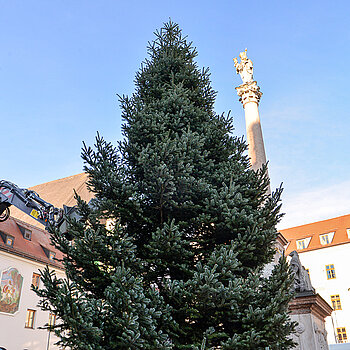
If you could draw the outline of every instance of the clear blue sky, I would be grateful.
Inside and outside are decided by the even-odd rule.
[[[78,1],[0,0],[0,94],[1,146],[0,179],[6,179],[25,187],[82,172],[80,153],[82,141],[92,144],[97,130],[108,140],[115,142],[120,139],[120,111],[116,94],[132,94],[134,76],[146,56],[147,42],[153,39],[153,32],[170,18],[180,25],[199,51],[198,65],[211,67],[213,87],[218,91],[216,107],[218,113],[230,110],[235,119],[236,135],[245,134],[244,113],[234,89],[241,81],[234,71],[232,59],[247,47],[249,56],[254,62],[254,76],[264,94],[259,108],[273,188],[284,182],[284,209],[287,213],[283,227],[333,216],[350,213],[350,167],[349,160],[350,138],[349,96],[350,28],[349,21],[350,5],[349,1],[181,1]]]

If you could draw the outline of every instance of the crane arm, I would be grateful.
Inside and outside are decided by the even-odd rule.
[[[0,222],[8,219],[10,215],[9,207],[13,205],[37,221],[44,225],[46,229],[51,226],[60,228],[61,224],[65,231],[67,226],[68,225],[62,225],[64,222],[64,215],[75,217],[77,217],[75,207],[63,206],[63,209],[57,208],[44,200],[34,191],[20,188],[15,184],[11,182],[3,180],[0,180]]]

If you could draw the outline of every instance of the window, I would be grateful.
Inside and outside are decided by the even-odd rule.
[[[328,279],[334,279],[336,278],[335,271],[333,263],[332,265],[326,265],[327,280]]]
[[[291,242],[292,241],[288,241],[287,245],[285,246],[284,250],[285,252],[288,248]]]
[[[6,236],[6,240],[5,244],[8,246],[12,247],[14,242],[14,237],[9,235]]]
[[[55,257],[55,252],[52,251],[42,245],[41,246],[45,254],[48,258],[49,260],[53,261]]]
[[[297,243],[297,249],[305,249],[306,247],[305,241],[303,240],[299,240],[295,243]]]
[[[350,228],[348,228],[346,229],[348,237],[350,240]]]
[[[321,245],[326,245],[332,243],[333,238],[334,236],[334,232],[329,232],[331,233],[328,233],[320,235],[320,241]]]
[[[56,315],[54,313],[50,313],[49,316],[48,326],[53,327],[55,325],[56,321]]]
[[[322,234],[324,235],[320,235],[320,241],[322,245],[325,245],[330,243],[329,236],[326,234]]]
[[[31,236],[32,232],[30,230],[26,229],[25,230],[23,235],[25,239],[30,240],[31,240]]]
[[[35,310],[27,309],[27,313],[26,317],[25,328],[32,328],[33,330],[34,326],[34,320],[36,311]]]
[[[17,223],[18,226],[24,238],[28,240],[31,240],[32,231],[22,226]]]
[[[332,306],[334,310],[341,310],[342,308],[341,309],[341,304],[339,295],[332,295],[331,298]]]
[[[307,237],[309,238],[306,238],[299,240],[296,241],[297,249],[298,250],[306,249],[308,246],[310,242],[311,238],[312,237]]]
[[[39,287],[40,279],[40,275],[37,273],[33,273],[32,278],[32,283],[34,286],[35,287]]]
[[[346,343],[347,341],[347,336],[345,327],[339,327],[341,328],[337,328],[337,335],[339,343]]]

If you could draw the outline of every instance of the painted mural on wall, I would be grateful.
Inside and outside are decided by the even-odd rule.
[[[12,314],[16,313],[18,311],[19,307],[20,300],[23,281],[23,277],[16,268],[10,268],[2,272],[0,288],[0,312]]]

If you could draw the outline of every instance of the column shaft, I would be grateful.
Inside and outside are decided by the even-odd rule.
[[[258,103],[251,101],[253,102],[248,102],[244,105],[247,137],[248,147],[248,154],[251,161],[252,169],[256,171],[261,168],[263,164],[266,164],[266,158],[264,145],[262,132],[258,108]]]

